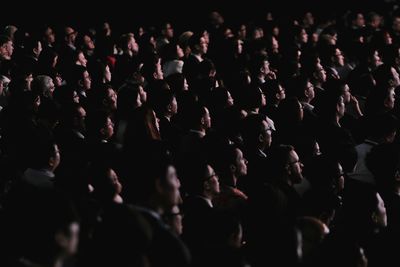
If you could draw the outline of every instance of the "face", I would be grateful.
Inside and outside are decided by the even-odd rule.
[[[52,29],[51,28],[47,28],[45,32],[45,36],[44,38],[47,43],[52,44],[55,42],[55,35]]]
[[[266,105],[266,97],[264,92],[259,88],[260,89],[258,89],[261,95],[261,107],[265,107]]]
[[[298,155],[297,154],[294,150],[292,150],[289,155],[289,174],[290,180],[293,184],[297,184],[302,182],[303,179],[302,170],[304,166],[301,162]]]
[[[378,51],[375,51],[371,59],[371,64],[373,67],[374,68],[375,68],[381,65],[382,63],[382,61],[379,55]]]
[[[177,56],[179,58],[183,58],[184,57],[184,53],[182,48],[178,45],[176,46]]]
[[[104,70],[104,76],[105,82],[111,82],[112,76],[110,69],[108,65],[107,64]]]
[[[169,39],[173,38],[174,32],[173,28],[172,28],[171,24],[167,23],[169,24],[166,24],[164,31],[164,33],[165,37]]]
[[[264,61],[263,67],[261,68],[261,72],[265,75],[269,74],[270,70],[269,65],[270,65],[268,61],[266,61],[268,60]]]
[[[75,103],[79,103],[79,99],[80,101],[78,93],[75,91],[73,91],[73,96],[71,97],[73,97],[72,101]]]
[[[30,87],[32,80],[33,82],[33,76],[34,75],[30,74],[26,77],[25,81],[26,79],[27,84],[27,88],[29,88],[30,90],[31,86]]]
[[[343,100],[345,104],[350,103],[351,98],[351,94],[349,86],[346,83],[343,88],[343,95],[342,93]]]
[[[13,43],[12,41],[8,41],[7,43],[3,44],[0,48],[0,55],[6,59],[8,60],[12,58],[11,57],[13,53],[14,48]]]
[[[365,22],[364,17],[362,14],[358,14],[356,20],[356,26],[360,27],[364,27],[365,26]]]
[[[388,109],[393,109],[395,105],[395,91],[392,87],[390,90],[389,88],[389,93],[384,102],[385,107]]]
[[[264,120],[262,123],[262,137],[263,143],[261,147],[262,151],[263,150],[270,147],[272,142],[272,133],[270,128],[267,122],[267,121]]]
[[[241,25],[238,32],[238,37],[242,40],[246,39],[247,32],[246,25]]]
[[[316,142],[314,143],[313,156],[317,156],[322,154],[320,150],[320,147],[318,142]]]
[[[54,57],[54,59],[52,63],[52,67],[55,68],[58,62],[58,56]]]
[[[113,89],[109,88],[108,90],[107,99],[107,103],[108,107],[112,110],[116,110],[117,108],[117,95]]]
[[[117,175],[113,169],[109,169],[109,173],[108,174],[115,189],[116,194],[120,194],[122,191],[122,186]]]
[[[88,71],[85,71],[83,74],[83,87],[85,90],[89,90],[91,87],[91,79],[89,74]]]
[[[233,106],[234,104],[234,100],[231,95],[229,91],[227,93],[227,106]]]
[[[304,16],[303,23],[309,25],[313,25],[314,23],[314,18],[311,12],[307,12]]]
[[[340,66],[344,66],[345,62],[344,61],[344,57],[341,51],[339,50],[341,49],[336,49],[335,56],[335,60],[334,60],[336,64]]]
[[[337,182],[337,188],[338,192],[342,192],[344,189],[345,181],[343,169],[340,163],[338,163],[338,178],[336,182]]]
[[[326,82],[327,78],[326,72],[323,67],[320,63],[318,63],[316,71],[316,77],[318,81],[322,83]]]
[[[78,111],[78,123],[77,127],[79,131],[84,131],[85,129],[85,124],[86,112],[81,106]]]
[[[392,87],[396,87],[400,85],[400,80],[398,72],[393,68],[391,68],[392,75],[391,84]]]
[[[67,42],[72,43],[74,43],[76,39],[77,34],[74,29],[70,28],[72,27],[68,27],[65,29],[65,33],[66,37],[65,37]]]
[[[77,62],[79,65],[83,65],[81,66],[87,67],[87,59],[86,59],[84,54],[83,53],[79,53]]]
[[[282,100],[286,98],[286,95],[285,90],[280,84],[279,86],[279,91],[276,97],[277,97],[278,100]]]
[[[300,34],[300,38],[299,38],[302,44],[303,43],[307,43],[308,39],[308,36],[305,30],[303,30],[305,29],[301,30]]]
[[[384,35],[384,40],[385,44],[390,45],[392,44],[392,38],[391,36],[387,31]]]
[[[393,21],[393,26],[392,26],[394,31],[400,31],[400,17],[395,17],[395,19]]]
[[[107,118],[107,120],[106,124],[103,128],[102,130],[103,136],[105,140],[109,140],[112,136],[114,132],[114,124],[110,118]]]
[[[152,115],[152,121],[154,124],[154,125],[158,132],[160,131],[159,119],[157,117],[155,112],[153,110]]]
[[[170,165],[167,169],[166,178],[166,184],[164,190],[165,203],[167,207],[171,207],[175,205],[178,205],[181,200],[181,198],[179,190],[180,186],[180,182],[177,176],[177,174],[176,170],[174,166]]]
[[[134,37],[132,36],[129,41],[128,45],[128,49],[135,54],[138,53],[139,49],[139,47]]]
[[[139,95],[141,103],[145,103],[147,100],[147,94],[145,90],[144,90],[142,86],[139,86]]]
[[[210,165],[207,165],[206,176],[207,178],[208,176],[207,183],[207,189],[212,195],[216,195],[221,192],[220,191],[219,179],[214,170]]]
[[[156,65],[156,79],[162,80],[163,78],[163,74],[162,70],[161,59],[159,59]]]
[[[376,193],[376,195],[378,203],[376,211],[375,210],[374,214],[376,217],[376,222],[377,226],[382,227],[386,227],[387,225],[387,217],[386,210],[384,202],[381,197],[379,193]]]
[[[35,47],[33,51],[35,55],[35,57],[36,55],[37,59],[42,51],[42,44],[39,40],[37,43],[36,49]]]
[[[170,111],[172,114],[173,115],[177,114],[178,110],[178,106],[177,101],[175,97],[174,96],[170,104],[171,108]]]
[[[203,117],[203,126],[206,130],[207,129],[211,128],[211,119],[210,114],[207,108],[205,108],[205,113]]]
[[[83,42],[85,46],[86,49],[90,50],[94,50],[95,48],[94,42],[93,41],[91,37],[87,35],[86,34],[83,38]]]
[[[142,106],[142,102],[141,99],[140,94],[138,94],[136,100],[135,107],[133,108],[137,108]]]
[[[53,93],[55,89],[55,85],[53,79],[50,79],[48,88],[51,95],[53,95]]]
[[[275,53],[279,53],[279,45],[278,40],[274,37],[272,37],[272,52]]]
[[[200,39],[199,50],[202,55],[206,54],[208,50],[208,43],[206,39],[207,38],[201,37]]]
[[[314,86],[309,82],[307,83],[307,87],[305,93],[305,94],[309,100],[310,100],[314,99],[315,95],[315,93]]]
[[[59,240],[59,244],[57,245],[61,246],[64,256],[69,256],[73,255],[77,252],[79,239],[79,235],[80,227],[78,223],[77,222],[73,222],[68,226],[67,233],[63,232],[59,233],[59,237],[63,240]]]
[[[188,85],[186,78],[184,78],[183,91],[188,91],[189,86]]]
[[[340,119],[341,118],[344,116],[345,110],[345,106],[344,101],[342,96],[340,96],[339,102],[337,104],[337,113]]]
[[[53,172],[56,168],[57,168],[60,162],[60,152],[58,147],[55,143],[54,148],[54,154],[52,160],[52,165],[51,167]]]
[[[242,54],[243,50],[243,41],[241,40],[237,40],[236,43],[236,52],[238,55]]]
[[[302,105],[299,101],[298,103],[298,117],[299,121],[302,121],[304,118],[304,110]]]
[[[240,149],[236,149],[236,175],[239,177],[247,175],[247,161],[244,157],[242,152]]]

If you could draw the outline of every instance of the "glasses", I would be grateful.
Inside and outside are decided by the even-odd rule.
[[[303,163],[299,160],[293,162],[289,162],[289,164],[296,164],[297,163],[301,164]]]
[[[215,173],[211,174],[210,176],[206,177],[206,180],[209,180],[213,178],[214,177],[216,177],[218,180],[218,175]]]

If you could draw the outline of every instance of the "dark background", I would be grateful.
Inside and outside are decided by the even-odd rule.
[[[90,1],[84,0],[61,1],[51,0],[46,2],[36,1],[25,2],[21,1],[3,0],[0,4],[0,26],[12,24],[29,29],[45,23],[55,26],[63,26],[67,24],[80,27],[95,26],[106,20],[121,30],[134,30],[140,25],[147,26],[152,25],[157,26],[163,21],[171,21],[177,30],[195,29],[199,25],[203,25],[210,11],[216,10],[223,14],[228,25],[232,23],[247,22],[252,19],[262,19],[268,11],[272,11],[275,16],[283,19],[295,16],[309,10],[319,15],[333,17],[349,9],[365,12],[372,10],[384,13],[389,5],[383,0],[370,1],[356,0],[339,1],[319,0],[304,0],[300,1],[292,0],[234,0],[230,1],[224,0],[209,0],[201,1],[197,0],[175,1],[145,0],[141,1],[135,0]]]

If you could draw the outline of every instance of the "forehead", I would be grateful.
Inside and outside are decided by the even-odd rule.
[[[299,159],[299,157],[295,150],[291,150],[289,154],[289,159],[293,161],[298,161]]]

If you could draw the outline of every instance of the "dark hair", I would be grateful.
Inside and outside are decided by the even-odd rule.
[[[268,171],[271,178],[273,182],[280,182],[280,178],[281,180],[286,174],[286,166],[289,162],[289,156],[291,151],[294,151],[294,147],[290,145],[286,145],[282,144],[273,148],[270,154],[269,163],[269,167]]]
[[[241,131],[244,143],[247,147],[249,147],[253,148],[257,146],[258,142],[259,135],[262,134],[263,130],[263,123],[266,119],[265,117],[259,114],[251,114],[244,119],[242,125],[242,129]]]
[[[110,119],[110,115],[107,111],[103,110],[96,110],[98,111],[93,111],[89,112],[85,121],[85,122],[88,138],[92,138],[96,140],[100,140],[102,137],[100,131],[101,129],[106,127],[108,119],[109,117]]]
[[[11,38],[5,35],[0,35],[0,46],[2,46],[10,41],[13,41],[10,39]]]

